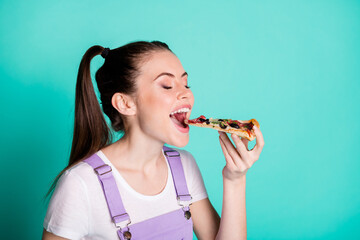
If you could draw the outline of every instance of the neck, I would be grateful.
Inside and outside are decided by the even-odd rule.
[[[109,157],[109,158],[116,167],[129,169],[137,171],[145,171],[150,168],[155,167],[164,160],[162,152],[162,148],[164,143],[153,140],[155,139],[130,131],[126,134],[119,140],[102,151]]]

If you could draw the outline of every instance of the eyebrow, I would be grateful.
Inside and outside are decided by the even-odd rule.
[[[164,72],[160,74],[153,80],[155,80],[160,77],[164,75],[172,77],[175,77],[172,73]],[[181,75],[181,77],[188,76],[188,74],[189,73],[185,72]]]

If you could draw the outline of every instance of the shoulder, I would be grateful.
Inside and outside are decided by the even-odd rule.
[[[88,187],[92,185],[93,183],[98,181],[96,175],[94,171],[90,165],[82,161],[66,170],[60,177],[57,183],[57,187],[56,188],[64,190],[68,188],[70,188],[73,190],[82,190],[79,192],[88,191]]]
[[[198,169],[198,166],[194,157],[189,151],[182,149],[172,148],[172,149],[177,151],[180,155],[182,165],[187,179],[191,179]]]
[[[56,186],[50,200],[47,215],[48,222],[50,219],[55,219],[65,217],[59,212],[63,211],[65,215],[66,214],[75,210],[76,209],[82,209],[85,214],[90,206],[90,200],[89,196],[91,196],[98,183],[97,177],[93,170],[91,166],[84,162],[80,162],[66,170],[60,177],[56,184]]]
[[[183,164],[193,165],[195,164],[196,166],[196,162],[194,156],[188,151],[184,149],[182,149],[172,148],[172,149],[177,151],[178,152],[179,152],[181,159],[181,160]]]
[[[63,174],[60,179],[63,178],[71,178],[86,179],[94,176],[94,172],[91,166],[88,164],[82,161],[80,162],[66,170]]]
[[[207,193],[202,176],[201,172],[193,156],[189,151],[182,149],[178,149],[172,148],[175,150],[179,152],[180,153],[181,161],[183,168],[185,176],[186,181],[188,186],[189,193],[191,194],[192,198],[192,202],[195,202],[205,198],[207,198]]]

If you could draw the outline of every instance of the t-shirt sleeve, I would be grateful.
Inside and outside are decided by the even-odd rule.
[[[190,193],[192,197],[192,201],[190,202],[195,202],[208,197],[208,196],[204,183],[200,170],[193,156],[190,152],[184,150],[180,150],[181,157],[187,183],[189,192]]]
[[[49,204],[43,225],[46,231],[50,232],[58,236],[71,239],[80,239],[88,234],[89,226],[89,216],[90,206],[85,182],[75,173],[68,170],[60,177]]]

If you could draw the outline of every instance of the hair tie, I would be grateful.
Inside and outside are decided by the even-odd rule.
[[[107,56],[110,50],[109,48],[104,48],[104,49],[101,54],[101,56],[105,59]]]

